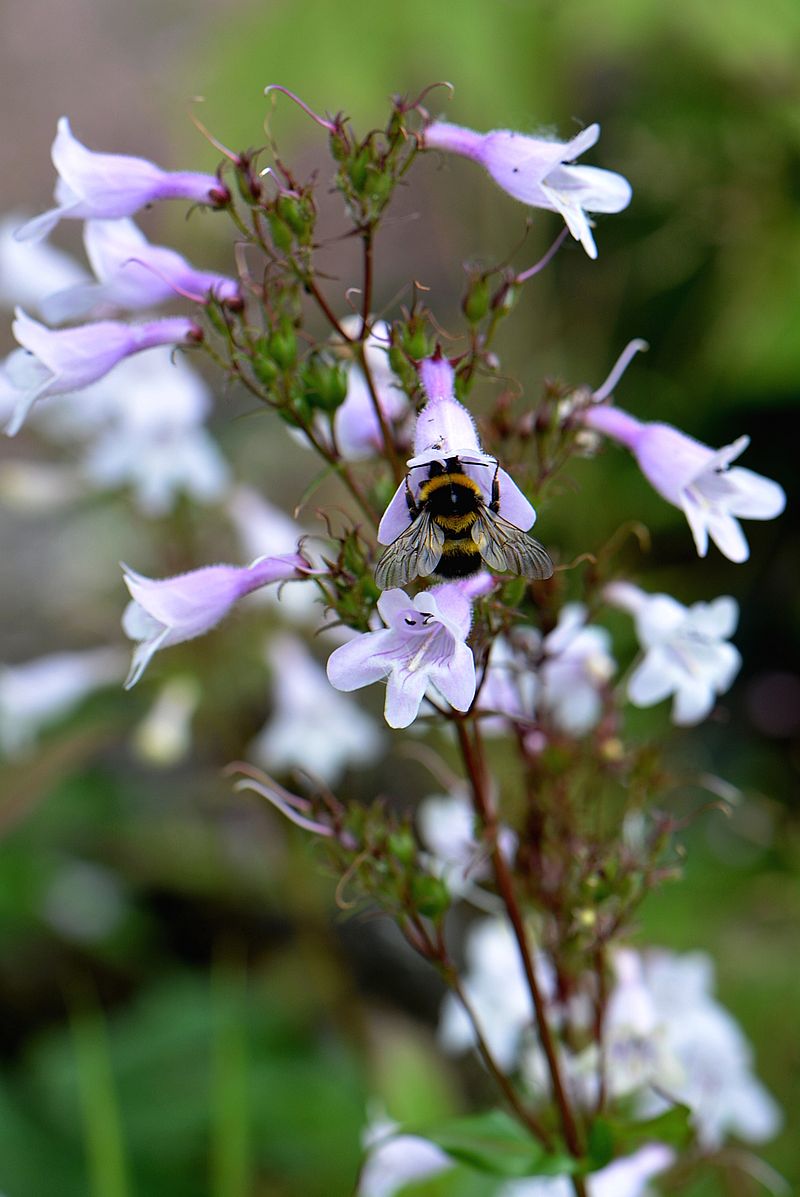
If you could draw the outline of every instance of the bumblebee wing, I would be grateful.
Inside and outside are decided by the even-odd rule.
[[[552,577],[554,566],[548,554],[540,542],[509,522],[486,506],[481,506],[471,530],[471,535],[483,559],[490,567],[499,571],[509,571],[524,577],[543,580]]]
[[[427,511],[422,511],[409,527],[400,534],[385,551],[375,566],[375,580],[381,590],[399,587],[418,576],[428,576],[434,571],[440,560],[445,537],[443,531],[433,520]]]

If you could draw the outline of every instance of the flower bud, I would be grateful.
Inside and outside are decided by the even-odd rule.
[[[465,296],[462,302],[462,309],[468,321],[473,324],[479,323],[486,315],[489,309],[489,286],[487,278],[481,275],[470,278]]]
[[[272,358],[269,338],[261,337],[255,343],[251,362],[254,374],[261,383],[268,387],[273,385],[279,373],[278,368]]]
[[[267,212],[267,218],[273,243],[276,249],[285,252],[289,251],[292,247],[294,239],[292,230],[288,223],[283,219],[274,211]]]
[[[295,331],[291,324],[285,321],[280,326],[271,336],[269,340],[269,347],[270,353],[276,364],[284,370],[291,368],[295,364],[297,353],[297,343]]]
[[[302,380],[305,391],[304,398],[311,408],[316,408],[329,412],[335,411],[346,399],[348,382],[346,369],[342,365],[329,363],[320,357],[312,357],[303,367]]]
[[[388,848],[391,854],[403,865],[410,865],[415,862],[417,855],[417,846],[412,833],[407,827],[393,831],[388,838]]]
[[[411,895],[415,906],[419,913],[433,920],[441,918],[447,911],[450,905],[450,895],[446,885],[440,878],[419,874],[413,877],[411,881]]]
[[[310,204],[306,201],[287,194],[282,194],[277,200],[277,213],[282,220],[300,240],[308,239],[313,223],[313,213]]]

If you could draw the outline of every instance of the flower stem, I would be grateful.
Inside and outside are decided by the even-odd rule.
[[[568,1099],[543,996],[535,971],[528,936],[507,863],[499,847],[497,814],[488,789],[479,730],[475,724],[473,741],[471,740],[464,720],[456,720],[456,727],[460,748],[473,793],[476,810],[483,824],[491,855],[498,889],[506,907],[520,953],[521,960],[532,998],[540,1041],[546,1058],[554,1096],[568,1150],[577,1159],[584,1157],[577,1123]],[[585,1183],[580,1176],[571,1177],[577,1197],[586,1197]]]

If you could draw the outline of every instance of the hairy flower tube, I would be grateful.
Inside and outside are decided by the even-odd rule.
[[[424,148],[453,152],[475,160],[486,169],[498,185],[510,195],[528,205],[559,212],[576,240],[580,241],[590,258],[597,258],[597,250],[586,212],[618,213],[629,204],[633,192],[627,180],[617,173],[593,167],[566,165],[597,143],[601,126],[592,124],[567,142],[529,136],[512,131],[500,130],[482,134],[467,128],[443,122],[434,122],[424,131]]]
[[[51,330],[18,308],[12,331],[23,348],[13,351],[6,361],[6,374],[12,385],[20,394],[6,430],[12,436],[18,432],[33,404],[44,397],[80,390],[104,377],[122,360],[140,351],[164,345],[196,342],[202,335],[195,322],[184,317],[175,317],[134,325],[113,321],[103,321],[68,329]]]
[[[492,487],[496,471],[500,497],[499,514],[518,528],[527,532],[536,520],[535,510],[505,470],[497,468],[497,460],[482,450],[473,419],[468,411],[454,396],[455,374],[448,360],[440,356],[423,360],[419,367],[420,379],[428,401],[417,417],[414,438],[414,456],[406,462],[409,470],[408,487],[415,500],[419,498],[420,484],[425,478],[424,467],[436,462],[444,465],[448,459],[457,458],[464,471],[480,488],[487,505],[492,499]],[[376,536],[380,544],[390,545],[412,522],[407,499],[407,485],[405,479],[397,488],[381,520]]]
[[[54,293],[41,302],[40,309],[45,320],[52,323],[83,318],[98,307],[113,307],[135,311],[153,307],[173,299],[179,294],[205,303],[211,294],[222,301],[239,299],[239,285],[237,281],[222,274],[194,269],[180,254],[168,247],[151,245],[131,219],[87,221],[84,228],[85,251],[98,281],[74,285]]]
[[[632,704],[642,707],[652,706],[673,694],[672,720],[679,725],[692,725],[709,715],[717,696],[729,688],[741,665],[741,657],[737,649],[726,640],[734,633],[738,620],[738,605],[732,597],[722,596],[709,603],[699,602],[688,608],[667,594],[648,594],[628,582],[616,582],[607,586],[603,594],[611,604],[633,615],[638,637],[644,656],[628,678],[627,693]]]
[[[92,152],[74,137],[67,117],[61,117],[51,151],[52,161],[59,175],[55,190],[56,206],[24,224],[15,234],[19,240],[40,239],[48,235],[63,218],[80,219],[117,219],[130,216],[149,203],[164,199],[184,199],[195,203],[216,206],[227,202],[229,195],[217,176],[192,171],[178,172],[166,171],[140,157]]]
[[[471,604],[460,583],[444,583],[411,599],[403,590],[395,589],[384,591],[378,601],[378,611],[386,627],[361,634],[332,653],[327,665],[328,679],[338,690],[351,691],[387,678],[385,720],[392,728],[405,728],[414,721],[430,685],[456,710],[468,711],[474,697],[476,685],[474,658],[465,642],[471,626]]]
[[[129,689],[139,680],[152,657],[159,650],[203,635],[219,623],[237,601],[254,590],[272,583],[301,578],[307,575],[310,566],[299,553],[284,556],[259,558],[247,566],[219,565],[209,566],[165,579],[150,579],[123,565],[124,579],[132,598],[123,615],[123,629],[130,639],[138,641],[124,688]]]
[[[689,523],[699,556],[706,556],[709,536],[730,561],[741,563],[749,558],[749,547],[736,517],[764,520],[777,517],[785,507],[785,493],[779,484],[745,468],[729,466],[749,445],[749,436],[739,437],[733,444],[714,450],[667,424],[642,422],[611,405],[600,404],[587,408],[582,415],[583,424],[620,442],[632,451],[645,477],[666,500],[683,511]]]

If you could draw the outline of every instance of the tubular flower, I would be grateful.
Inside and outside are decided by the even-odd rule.
[[[165,579],[149,579],[123,565],[124,579],[132,598],[123,615],[123,629],[130,639],[138,642],[124,688],[129,689],[138,681],[155,652],[163,648],[189,640],[204,634],[218,624],[240,598],[265,585],[302,577],[308,572],[308,564],[299,553],[284,556],[261,558],[244,567],[225,565],[210,566]]]
[[[414,456],[406,462],[409,469],[408,486],[414,499],[418,501],[420,482],[426,477],[422,467],[438,462],[444,466],[448,459],[457,458],[466,474],[477,483],[487,504],[492,500],[492,486],[496,471],[500,494],[499,514],[522,531],[530,530],[536,519],[535,510],[505,470],[497,469],[496,459],[482,450],[473,419],[468,411],[455,397],[454,388],[455,378],[453,368],[444,357],[434,357],[422,361],[419,369],[422,386],[429,400],[417,417],[414,439]],[[377,538],[380,544],[389,545],[413,522],[407,502],[407,485],[405,479],[398,487],[385,512],[378,529]]]
[[[465,642],[471,625],[471,606],[461,583],[446,583],[411,598],[398,588],[384,591],[378,601],[378,611],[386,626],[363,634],[336,649],[328,660],[327,671],[329,680],[338,690],[351,691],[383,679],[388,679],[385,707],[385,719],[392,728],[405,728],[414,721],[429,686],[433,686],[451,706],[460,711],[468,710],[474,697],[476,685],[474,658]]]
[[[627,207],[633,193],[627,180],[617,173],[593,167],[566,165],[596,144],[600,134],[600,126],[594,123],[567,142],[534,137],[507,130],[497,130],[485,134],[444,122],[434,122],[424,131],[424,148],[453,152],[475,160],[483,166],[502,189],[515,198],[531,206],[559,212],[576,240],[580,241],[589,256],[594,259],[598,254],[586,212],[616,213]]]
[[[730,561],[741,563],[749,558],[749,546],[736,517],[765,520],[777,517],[785,507],[785,493],[780,485],[748,469],[729,466],[749,445],[749,436],[739,437],[733,444],[714,450],[667,424],[642,422],[613,406],[600,404],[587,409],[581,418],[587,426],[615,439],[631,450],[647,480],[669,502],[683,511],[689,523],[699,556],[706,556],[709,536]]]
[[[162,199],[185,199],[195,203],[218,206],[228,202],[228,192],[216,176],[197,172],[172,172],[163,170],[145,159],[124,155],[92,152],[74,137],[67,117],[61,117],[51,151],[52,161],[59,175],[55,190],[56,207],[25,223],[16,233],[18,240],[38,240],[48,235],[63,218],[82,219],[116,219],[130,216],[149,203]]]
[[[140,351],[162,345],[196,342],[202,334],[193,321],[182,316],[134,325],[112,321],[103,321],[68,329],[52,330],[29,317],[22,309],[17,309],[12,331],[23,348],[12,352],[6,363],[6,374],[14,388],[21,392],[6,430],[11,437],[17,433],[34,403],[41,398],[80,390],[104,377],[122,360]]]
[[[236,280],[214,272],[196,270],[177,252],[167,247],[151,245],[143,234],[131,220],[87,220],[84,230],[86,252],[98,282],[74,285],[51,295],[39,305],[43,318],[53,323],[82,318],[101,304],[134,311],[152,307],[171,300],[180,294],[205,303],[210,294],[221,300],[236,300],[240,294]]]
[[[629,678],[627,689],[629,699],[636,706],[649,707],[674,694],[672,721],[680,726],[698,723],[709,714],[717,696],[729,688],[741,665],[741,657],[737,649],[727,641],[738,621],[738,604],[729,596],[720,597],[710,603],[698,602],[688,608],[667,594],[648,594],[631,584],[618,581],[606,587],[605,596],[610,603],[634,615],[637,633],[644,656]]]

